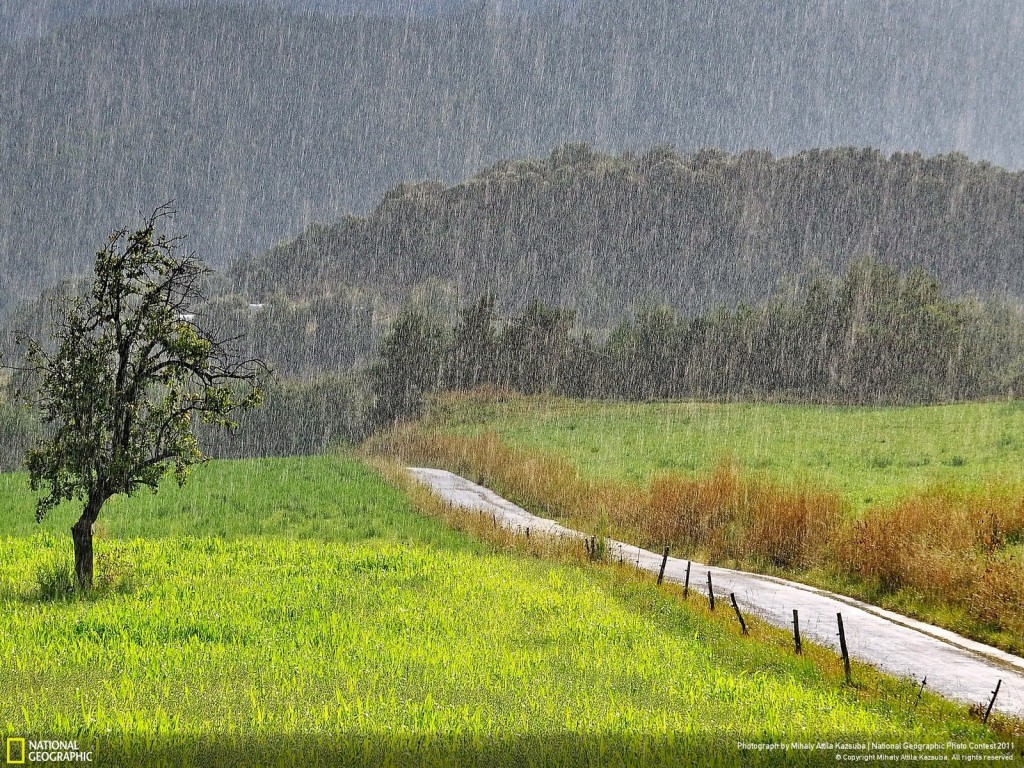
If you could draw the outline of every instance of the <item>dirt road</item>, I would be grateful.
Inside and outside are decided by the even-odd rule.
[[[727,597],[733,592],[742,610],[776,626],[791,628],[794,608],[799,611],[802,638],[839,650],[836,613],[842,614],[850,655],[887,673],[920,681],[927,675],[927,690],[967,703],[987,703],[998,680],[1003,680],[994,709],[1024,719],[1024,659],[944,630],[849,598],[789,581],[695,563],[691,564],[690,589],[706,595],[708,571],[712,578],[716,599],[723,598],[723,610],[732,610]],[[582,538],[583,534],[527,512],[484,487],[442,469],[410,468],[410,473],[449,503],[494,515],[505,527]],[[608,541],[609,555],[657,574],[663,555],[615,541]],[[664,579],[684,583],[687,560],[669,557]]]

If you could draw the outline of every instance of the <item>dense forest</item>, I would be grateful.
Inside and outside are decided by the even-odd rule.
[[[604,155],[582,144],[565,145],[545,158],[503,162],[453,187],[432,183],[402,185],[389,192],[367,217],[349,216],[333,226],[313,226],[297,239],[232,265],[230,273],[238,291],[257,298],[279,293],[305,300],[347,287],[381,291],[393,305],[407,299],[412,286],[446,287],[448,296],[462,301],[492,290],[504,311],[516,311],[532,300],[575,310],[582,324],[605,329],[645,305],[665,303],[683,313],[707,312],[719,305],[767,298],[789,277],[842,272],[854,259],[871,256],[905,271],[922,267],[956,294],[1004,292],[1024,297],[1024,275],[1018,264],[1024,249],[1024,175],[956,156],[886,155],[871,149],[812,150],[779,159],[764,151],[733,155],[709,149],[686,155],[661,147],[637,155]]]
[[[89,267],[89,244],[101,241],[109,227],[175,199],[181,227],[198,253],[218,267],[247,251],[259,251],[317,221],[332,222],[345,212],[365,212],[386,190],[406,179],[437,179],[450,185],[503,158],[535,156],[569,141],[584,141],[605,151],[644,153],[652,144],[671,144],[686,152],[710,145],[733,151],[759,146],[784,155],[809,147],[852,145],[930,154],[955,150],[1014,169],[1024,164],[1017,138],[1024,91],[1017,38],[1024,13],[1015,1],[789,0],[767,3],[658,0],[520,3],[529,13],[508,12],[508,2],[418,3],[435,13],[317,14],[326,3],[210,4],[191,1],[176,9],[153,3],[114,18],[77,18],[53,2],[55,20],[75,21],[37,36],[22,35],[0,46],[0,306]],[[742,228],[728,227],[726,237],[753,239],[711,248],[708,256],[756,254],[772,247],[773,235],[756,236],[757,217],[765,215],[744,193],[725,210],[746,212]],[[792,240],[806,241],[806,257],[830,261],[854,247],[863,230],[843,230],[832,235],[788,233],[783,270],[794,270]],[[632,240],[661,215],[659,193],[678,189],[674,170],[654,165],[646,192],[623,185],[618,192],[654,196],[655,206],[621,235]],[[695,229],[688,245],[671,226],[667,232],[646,229],[650,259],[701,251],[714,230]],[[559,259],[571,259],[572,275],[592,264],[602,279],[602,246],[570,230]],[[966,244],[990,260],[969,277],[1015,286],[1020,274],[1001,261],[997,240]],[[453,241],[440,230],[408,256],[430,256],[438,246],[470,248],[450,254],[461,266],[490,235],[485,228]],[[714,195],[739,192],[712,152],[711,167],[687,193],[715,208]],[[950,188],[914,170],[892,174],[893,183],[912,183],[911,194],[892,190],[906,206]],[[996,179],[993,190],[965,189],[964,205],[1004,205],[991,224],[1007,220],[1005,180]],[[728,280],[736,265],[724,262],[704,303],[743,298]],[[521,232],[511,247],[524,262],[557,258]],[[497,174],[516,173],[506,184],[529,186],[530,166],[492,170],[488,187],[501,203]],[[774,194],[799,200],[807,182],[782,174]],[[836,167],[836,195],[870,167]],[[416,215],[401,194],[387,198],[389,217]],[[425,206],[463,193],[419,190]],[[806,174],[833,173],[832,168],[802,160]],[[485,221],[498,232],[517,225],[492,216]],[[958,291],[947,266],[928,264]],[[827,206],[821,213],[846,219],[844,210]],[[956,197],[950,216],[966,213]],[[515,216],[538,201],[527,196]],[[840,240],[837,253],[821,237]],[[820,230],[829,219],[804,222]],[[738,167],[752,172],[760,160]]]
[[[307,379],[369,366],[382,337],[403,307],[423,307],[452,326],[461,307],[487,292],[493,296],[495,316],[513,317],[533,302],[571,312],[575,331],[603,343],[623,321],[660,305],[685,322],[734,310],[741,301],[753,305],[823,285],[862,259],[873,259],[905,274],[922,269],[954,297],[1000,298],[1010,307],[1024,294],[1024,273],[1015,267],[1024,251],[1024,176],[957,156],[884,155],[872,149],[813,150],[783,159],[755,151],[737,155],[707,150],[688,155],[657,148],[638,156],[601,154],[584,145],[568,145],[543,158],[502,163],[453,188],[437,184],[399,185],[366,217],[349,217],[333,227],[312,226],[299,238],[238,262],[207,281],[208,302],[194,309],[196,320],[228,338],[241,337],[244,355],[268,360],[281,377]],[[10,309],[2,326],[43,338],[46,297]],[[13,358],[12,339],[0,333],[0,356]],[[786,383],[783,388],[803,391],[802,386]]]

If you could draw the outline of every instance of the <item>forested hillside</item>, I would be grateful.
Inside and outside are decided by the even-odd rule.
[[[367,217],[348,216],[334,226],[313,226],[295,240],[233,264],[228,273],[210,277],[207,304],[195,308],[198,321],[227,337],[245,337],[246,354],[268,360],[282,377],[307,379],[370,365],[380,340],[402,308],[423,309],[451,327],[460,309],[491,293],[496,317],[513,317],[534,303],[571,314],[574,331],[603,343],[622,323],[661,305],[687,323],[740,305],[757,306],[771,298],[789,300],[844,273],[866,258],[904,275],[919,269],[951,298],[978,296],[986,306],[1018,307],[1024,292],[1024,174],[966,160],[961,156],[884,155],[869,149],[813,150],[782,159],[758,151],[735,155],[707,150],[685,156],[660,148],[638,155],[603,155],[583,145],[566,145],[547,157],[501,163],[459,185],[404,184],[389,192]],[[16,359],[10,331],[20,329],[45,339],[43,304],[33,301],[8,311],[0,338],[0,355]],[[914,398],[971,397],[970,393],[1006,391],[1002,384],[947,386],[942,378]],[[822,316],[800,320],[800,333],[826,333],[840,347],[847,329]],[[799,391],[822,397],[822,384],[790,380],[752,389]],[[829,383],[830,396],[871,397],[877,388],[871,384],[860,394]],[[770,337],[782,316],[743,338]],[[706,354],[724,360],[735,348],[727,344]],[[755,344],[771,358],[771,338]],[[717,380],[730,393],[753,385],[727,384]],[[810,374],[806,359],[791,372]],[[937,330],[943,346],[955,343]],[[915,358],[899,353],[891,362]]]
[[[504,312],[519,309],[532,299],[574,310],[584,325],[604,329],[643,306],[665,303],[686,314],[766,297],[794,280],[799,282],[818,272],[840,273],[856,258],[870,256],[904,271],[921,267],[955,294],[1004,292],[1024,297],[1024,173],[1007,171],[957,155],[926,157],[864,149],[813,150],[780,159],[762,151],[734,155],[706,149],[689,155],[657,148],[638,155],[603,155],[584,145],[566,145],[545,158],[500,163],[459,185],[407,184],[394,189],[365,217],[348,216],[334,226],[313,226],[295,240],[233,265],[231,277],[240,292],[259,299],[278,292],[305,300],[353,286],[380,293],[397,304],[405,300],[413,286],[433,285],[434,291],[468,300],[492,290]]]
[[[520,3],[521,14],[496,3],[418,3],[432,14],[316,15],[323,3],[293,3],[302,13],[271,7],[189,4],[174,10],[153,6],[117,18],[87,18],[66,3],[52,18],[74,22],[39,37],[23,36],[0,47],[0,305],[36,293],[43,284],[88,268],[92,250],[109,229],[173,199],[180,212],[178,223],[200,255],[217,265],[295,234],[313,221],[332,222],[345,212],[363,212],[399,181],[436,178],[450,185],[501,159],[545,154],[568,141],[585,141],[603,150],[645,152],[651,145],[670,143],[687,152],[710,145],[734,151],[760,147],[787,154],[806,147],[850,145],[932,153],[955,150],[1014,169],[1024,163],[1017,127],[1024,108],[1024,68],[1017,45],[1024,13],[1014,0],[981,2],[889,0],[786,0],[774,3],[584,0],[568,3]],[[711,168],[710,189],[690,191],[707,209],[742,210],[743,201],[715,199],[717,193],[737,194],[729,180],[720,188]],[[601,267],[601,244],[590,244],[567,231],[581,261]],[[711,299],[733,290],[732,262],[719,264]],[[807,242],[806,257],[832,259],[831,242],[818,235]],[[649,232],[651,257],[681,250],[658,232]],[[630,224],[641,229],[662,215],[660,198],[640,195],[658,204]],[[985,247],[994,282],[1011,280],[1006,266]],[[530,238],[510,245],[526,261],[552,258],[545,250],[529,254]],[[741,249],[755,256],[775,246],[767,232]],[[1003,206],[991,222],[999,227],[1011,214],[1004,191],[991,192]],[[737,235],[755,230],[760,212],[750,208]],[[684,236],[702,249],[710,233],[695,229]],[[899,204],[918,204],[894,187]],[[846,229],[828,238],[860,237]],[[811,163],[807,173],[832,172]],[[630,198],[615,201],[637,211]],[[927,183],[913,195],[932,194]]]

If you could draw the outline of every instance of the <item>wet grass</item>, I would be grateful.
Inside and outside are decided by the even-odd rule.
[[[172,477],[165,478],[158,495],[143,490],[132,498],[114,497],[105,507],[96,527],[101,535],[114,538],[217,537],[265,536],[338,541],[415,541],[437,547],[466,547],[468,542],[440,525],[411,514],[405,496],[381,485],[380,479],[356,461],[336,455],[299,458],[217,461],[195,467],[187,484],[180,488]],[[27,477],[24,473],[0,474],[0,535],[25,536],[45,532],[63,536],[81,512],[81,506],[66,502],[38,526],[33,520],[34,498],[27,486]]]
[[[760,627],[747,639],[727,623],[620,569],[544,559],[545,551],[516,549],[495,530],[401,489],[351,458],[318,458],[215,463],[202,467],[186,489],[167,488],[167,494],[115,502],[97,545],[100,589],[88,594],[44,594],[37,579],[67,564],[69,508],[37,528],[23,524],[32,507],[17,478],[8,478],[0,530],[5,556],[0,563],[0,610],[6,621],[0,640],[0,722],[6,735],[96,741],[103,765],[325,764],[466,765],[803,765],[835,764],[835,750],[742,751],[737,744],[867,740],[929,743],[992,741],[997,738],[959,708],[928,696],[916,707],[914,687],[858,669],[859,688],[843,687],[834,657],[815,649],[796,659],[780,636]]]
[[[565,456],[586,476],[644,482],[661,473],[710,471],[726,458],[747,475],[759,475],[787,486],[811,483],[818,489],[838,492],[856,511],[878,503],[889,503],[939,483],[953,482],[967,489],[979,489],[994,480],[1020,485],[1024,457],[1024,401],[885,408],[743,403],[614,403],[514,396],[500,399],[489,397],[459,397],[440,400],[434,412],[436,426],[448,432],[472,436],[494,431],[505,443]]]
[[[1012,452],[985,461],[1002,469],[985,480],[965,480],[956,475],[964,466],[983,463],[967,450],[986,430],[962,428],[961,449],[969,458],[930,485],[913,483],[888,486],[894,500],[862,506],[807,473],[794,478],[744,467],[740,456],[721,454],[716,465],[689,471],[656,467],[656,457],[671,454],[677,441],[689,442],[693,434],[666,432],[662,443],[651,443],[646,454],[635,445],[636,427],[623,427],[624,413],[640,425],[685,407],[710,412],[721,408],[727,421],[744,412],[758,414],[752,432],[762,431],[773,407],[791,414],[796,406],[668,405],[632,406],[514,397],[498,402],[477,397],[443,400],[428,420],[377,439],[370,449],[391,452],[409,462],[441,465],[491,487],[540,514],[559,517],[581,530],[610,535],[656,550],[668,543],[679,553],[708,562],[789,577],[891,608],[1016,653],[1024,653],[1024,563],[1019,554],[1024,537],[1024,495],[1019,480],[1007,480]],[[952,424],[949,414],[937,417],[934,409],[893,409],[896,422],[921,414],[921,444],[948,438],[937,425]],[[1005,430],[1018,413],[1016,406],[983,404],[957,407],[957,414],[974,413],[980,422],[987,415]],[[841,455],[848,455],[855,436],[836,427],[833,442]],[[866,468],[850,459],[849,472],[861,486],[880,480],[864,480]],[[635,480],[613,465],[615,461],[645,468]],[[857,437],[864,444],[889,439],[884,431]],[[820,408],[810,408],[804,422],[820,419]],[[606,446],[599,462],[593,460],[595,444]],[[701,450],[711,456],[713,438],[708,436]],[[724,430],[726,444],[740,426]],[[690,443],[678,450],[695,452]],[[870,419],[881,411],[868,409]]]

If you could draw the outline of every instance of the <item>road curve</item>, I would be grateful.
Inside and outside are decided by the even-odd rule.
[[[841,612],[850,655],[886,673],[919,681],[927,677],[927,689],[951,699],[974,704],[987,704],[998,681],[1002,680],[994,710],[1024,719],[1024,659],[944,630],[846,597],[785,580],[691,562],[690,589],[706,593],[709,571],[716,596],[734,593],[741,608],[778,627],[792,628],[792,610],[799,610],[801,637],[839,651],[836,614]],[[505,527],[583,539],[585,534],[563,527],[552,520],[533,515],[486,488],[447,471],[427,468],[408,468],[413,478],[431,488],[440,498],[453,505],[476,510],[492,515]],[[662,555],[608,539],[609,557],[623,560],[656,574],[661,567]],[[684,583],[687,560],[669,557],[664,579]]]

